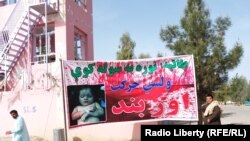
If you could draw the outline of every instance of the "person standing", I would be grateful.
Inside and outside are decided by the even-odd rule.
[[[220,109],[218,101],[213,100],[213,96],[210,94],[209,93],[206,97],[206,102],[203,104],[202,104],[201,108],[203,116],[203,124],[206,125],[221,125],[221,119],[220,121],[221,111],[221,107]]]
[[[15,119],[14,128],[14,129],[10,131],[6,131],[6,135],[8,135],[13,134],[12,141],[30,141],[29,135],[24,119],[20,116],[19,116],[17,111],[15,110],[11,110],[10,112],[11,116]]]

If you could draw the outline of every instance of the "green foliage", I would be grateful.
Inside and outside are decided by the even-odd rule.
[[[245,77],[242,76],[240,77],[239,78],[237,74],[230,82],[229,84],[230,88],[230,95],[231,101],[237,102],[239,103],[243,103],[246,99],[248,91],[248,86],[249,88],[248,84],[249,85]]]
[[[248,82],[247,93],[246,91],[245,99],[246,101],[250,101],[250,82]]]
[[[221,101],[227,101],[229,100],[238,103],[243,103],[245,101],[250,100],[250,82],[247,82],[247,79],[245,77],[236,75],[236,76],[232,78],[229,82],[219,89],[215,91],[216,100],[217,99]]]
[[[219,90],[214,91],[214,96],[216,100],[221,101],[225,101],[223,102],[230,100],[231,99],[229,95],[230,93],[230,89],[229,85],[225,84],[223,86],[218,89]]]
[[[209,15],[209,11],[205,7],[203,0],[188,0],[187,5],[185,9],[184,14],[180,21],[180,25],[168,25],[164,28],[161,29],[160,34],[162,41],[166,43],[166,47],[173,51],[175,55],[193,54],[194,56],[196,75],[196,81],[198,97],[201,103],[204,99],[205,95],[213,92],[224,85],[228,80],[228,71],[234,68],[238,65],[243,54],[243,49],[241,44],[236,42],[235,46],[231,50],[227,51],[224,41],[226,30],[231,26],[231,22],[229,17],[220,17],[216,19],[214,23],[210,20]],[[222,93],[221,99],[225,98]]]
[[[138,58],[141,59],[150,58],[152,57],[148,54],[141,53]]]
[[[163,57],[163,54],[161,53],[157,53],[157,57]]]
[[[133,41],[132,40],[129,34],[130,33],[124,33],[120,39],[119,51],[117,53],[117,60],[126,60],[133,59],[135,58],[134,54],[134,50],[136,43]]]

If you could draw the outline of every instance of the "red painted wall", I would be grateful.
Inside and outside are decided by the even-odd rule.
[[[93,26],[92,7],[92,1],[87,1],[87,10],[84,10],[83,7],[78,6],[75,2],[76,1],[69,0],[64,1],[66,2],[66,26],[67,52],[67,60],[73,60],[75,59],[74,52],[74,32],[75,28],[79,29],[86,34],[87,34],[87,42],[86,53],[82,55],[84,55],[86,56],[86,60],[92,60],[94,59],[93,46]]]

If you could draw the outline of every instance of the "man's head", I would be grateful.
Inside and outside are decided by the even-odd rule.
[[[209,105],[213,100],[213,96],[211,94],[207,94],[209,95],[206,95],[206,101]]]
[[[11,115],[15,120],[18,116],[18,112],[15,110],[11,110],[10,113]]]

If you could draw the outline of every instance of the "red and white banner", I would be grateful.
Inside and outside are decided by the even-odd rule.
[[[63,64],[64,80],[66,92],[67,109],[69,124],[69,128],[81,125],[116,122],[150,120],[176,120],[197,121],[198,117],[197,98],[195,82],[195,73],[193,55],[186,55],[184,56],[178,56],[148,59],[120,61],[64,61]],[[89,95],[94,97],[94,101],[88,107],[87,100]],[[88,92],[92,94],[85,94],[83,94]],[[90,90],[82,90],[87,88]],[[85,102],[83,99],[85,95]],[[95,116],[97,118],[90,118]]]

